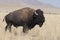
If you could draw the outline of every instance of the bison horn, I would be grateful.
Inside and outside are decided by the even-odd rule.
[[[36,13],[35,11],[35,15],[38,15],[37,11]]]

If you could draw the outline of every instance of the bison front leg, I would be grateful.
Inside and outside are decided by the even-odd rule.
[[[28,25],[25,24],[23,27],[23,31],[24,33],[28,32]]]

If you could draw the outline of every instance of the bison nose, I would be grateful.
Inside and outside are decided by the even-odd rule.
[[[39,23],[39,27],[42,27],[43,23]]]

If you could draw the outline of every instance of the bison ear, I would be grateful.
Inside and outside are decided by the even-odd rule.
[[[35,15],[38,16],[38,14],[39,13],[35,12]]]

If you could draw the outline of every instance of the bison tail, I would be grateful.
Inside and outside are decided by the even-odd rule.
[[[4,19],[3,20],[4,22]]]

